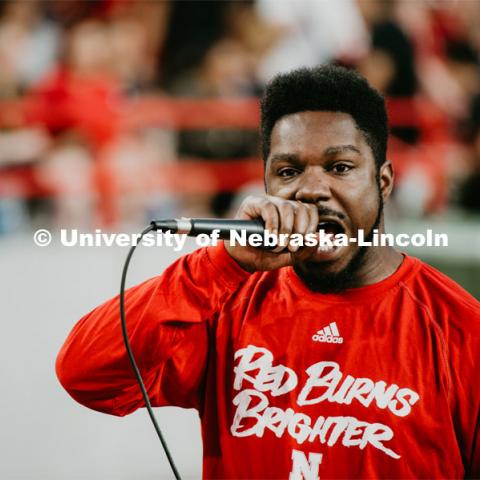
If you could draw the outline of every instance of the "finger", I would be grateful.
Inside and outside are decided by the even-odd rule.
[[[308,205],[307,208],[308,208],[309,216],[309,225],[307,230],[307,234],[311,235],[315,235],[318,232],[319,215],[317,207],[314,205]],[[316,240],[318,240],[317,236],[316,238],[315,236]]]
[[[309,217],[308,227],[307,228],[304,235],[314,235],[317,233],[319,218],[318,210],[316,206],[312,204],[303,204],[305,207]],[[295,261],[303,261],[313,254],[317,248],[316,242],[315,245],[311,245],[305,246],[295,252]],[[304,241],[306,242],[308,238],[304,237]]]
[[[279,217],[279,212],[275,204],[266,198],[258,197],[248,197],[242,204],[237,215],[238,218],[243,219],[255,219],[260,218],[264,221],[266,229],[275,234],[277,234],[280,220]]]
[[[306,206],[309,214],[309,225],[307,229],[307,233],[316,233],[318,228],[319,220],[319,215],[317,207],[314,205],[310,204]]]
[[[293,232],[295,216],[295,212],[296,208],[291,202],[283,202],[279,205],[277,205],[280,215],[280,219],[279,232],[284,234],[289,235]]]
[[[307,205],[299,203],[295,211],[294,227],[293,229],[295,233],[299,233],[303,235],[307,233],[310,223],[310,212]]]
[[[288,243],[288,238],[293,232],[295,216],[295,207],[292,202],[282,201],[277,207],[279,211],[280,221],[279,230],[279,234],[288,236],[286,239]],[[282,251],[287,245],[282,241],[275,251]]]
[[[280,213],[277,207],[274,203],[267,201],[264,206],[262,212],[262,218],[265,224],[265,229],[274,234],[277,235],[278,233],[280,221]]]
[[[295,213],[294,222],[294,226],[293,228],[294,232],[299,234],[303,236],[303,239],[308,230],[310,223],[310,213],[308,207],[304,204],[298,203]],[[292,253],[297,251],[300,247],[299,243],[293,244],[289,243],[289,249]]]

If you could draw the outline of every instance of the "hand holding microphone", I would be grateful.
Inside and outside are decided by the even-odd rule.
[[[285,200],[278,197],[264,195],[266,196],[250,196],[245,199],[237,213],[237,218],[243,220],[262,219],[265,225],[265,229],[276,235],[284,234],[289,235],[296,233],[303,235],[317,232],[319,220],[318,210],[315,205],[302,203],[297,201]],[[232,245],[226,240],[225,246],[228,253],[244,269],[251,272],[273,270],[293,264],[294,256],[308,255],[310,249],[306,247],[301,249],[296,245],[288,244],[286,249],[280,246],[273,250],[269,250],[247,246]]]
[[[319,217],[317,207],[312,204],[307,204],[296,201],[285,200],[278,197],[268,196],[251,196],[246,198],[240,207],[235,220],[197,219],[186,219],[159,221],[151,222],[155,229],[194,236],[203,233],[209,234],[215,230],[219,230],[219,238],[224,239],[227,252],[241,267],[250,272],[270,270],[293,264],[293,257],[308,256],[314,249],[306,247],[299,249],[298,245],[288,244],[286,248],[282,245],[274,249],[256,248],[249,246],[231,245],[229,241],[231,230],[245,230],[247,235],[262,234],[266,230],[275,235],[289,235],[296,234],[305,235],[309,233],[314,234],[318,228]]]

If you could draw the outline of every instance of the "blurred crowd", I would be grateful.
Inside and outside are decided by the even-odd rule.
[[[230,100],[256,102],[266,82],[276,73],[294,68],[333,62],[357,69],[386,96],[391,124],[389,155],[396,169],[396,186],[389,214],[400,217],[440,216],[452,210],[462,215],[480,214],[480,2],[473,0],[378,1],[374,0],[237,0],[231,1],[117,0],[16,0],[0,2],[0,234],[41,225],[86,227],[138,225],[153,217],[231,215],[243,194],[262,190],[261,167],[248,176],[242,171],[259,162],[258,114],[255,108],[243,127],[228,119]],[[214,126],[210,117],[204,124],[174,122],[162,109],[182,108],[186,120],[209,115],[200,100],[216,100],[214,111],[224,111]],[[141,121],[132,120],[139,113]]]

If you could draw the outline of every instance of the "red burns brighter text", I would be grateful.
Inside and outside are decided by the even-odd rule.
[[[262,438],[268,429],[279,438],[286,434],[295,439],[299,444],[317,441],[321,444],[332,446],[339,442],[346,447],[355,446],[363,450],[368,444],[397,460],[401,456],[387,446],[388,441],[393,439],[394,433],[390,426],[377,422],[373,423],[360,420],[352,416],[320,416],[313,418],[306,414],[297,412],[291,408],[284,409],[270,405],[270,399],[295,391],[296,403],[306,412],[309,406],[325,402],[349,405],[358,401],[363,407],[390,411],[396,417],[406,417],[412,412],[412,406],[421,398],[415,391],[382,381],[375,381],[368,378],[357,378],[343,373],[336,362],[318,362],[306,369],[307,378],[303,385],[299,383],[299,375],[289,368],[281,364],[274,365],[273,354],[267,349],[251,345],[237,351],[235,355],[238,362],[234,369],[235,376],[233,388],[240,391],[233,399],[233,404],[237,407],[231,426],[232,435],[242,437],[254,435]]]

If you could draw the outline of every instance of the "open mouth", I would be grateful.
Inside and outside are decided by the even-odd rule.
[[[318,224],[319,240],[322,233],[333,241],[336,239],[337,235],[344,234],[346,229],[337,221],[332,219],[323,220]],[[339,251],[342,247],[335,245],[325,243],[323,244],[320,242],[317,248],[315,256],[318,261],[325,261],[332,260],[339,255]]]
[[[344,229],[342,225],[341,225],[337,222],[333,220],[329,220],[327,221],[323,221],[319,223],[318,227],[318,231],[323,231],[325,234],[334,236],[341,233],[344,233]]]

